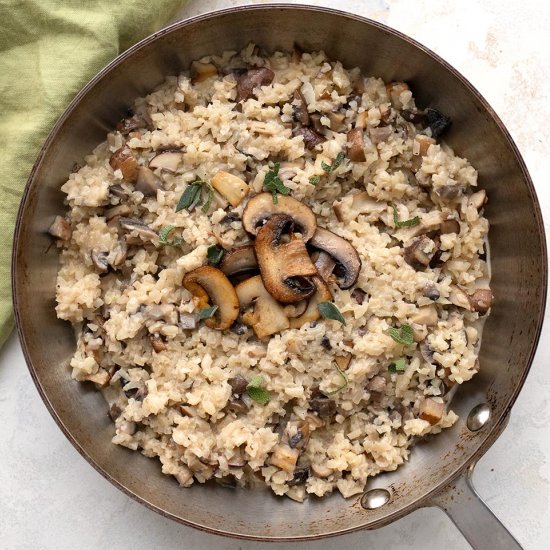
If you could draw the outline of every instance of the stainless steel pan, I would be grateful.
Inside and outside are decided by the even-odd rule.
[[[474,548],[520,548],[474,492],[469,475],[471,468],[503,430],[512,406],[528,372],[539,337],[544,314],[547,273],[546,247],[539,205],[525,166],[505,127],[479,93],[447,63],[406,36],[367,19],[322,8],[278,4],[235,8],[176,23],[137,44],[110,64],[81,91],[52,130],[31,173],[19,211],[13,251],[13,294],[18,331],[29,368],[41,395],[57,423],[79,452],[104,476],[129,495],[161,514],[200,529],[236,537],[269,540],[312,539],[383,526],[422,506],[438,506],[447,511]],[[75,162],[80,161],[104,136],[137,96],[144,95],[169,75],[189,66],[190,61],[207,54],[243,47],[252,40],[267,50],[291,50],[296,42],[304,50],[324,49],[329,56],[388,80],[400,79],[410,83],[420,106],[433,106],[452,116],[454,123],[447,142],[461,155],[466,156],[480,172],[480,183],[491,196],[486,212],[491,224],[490,240],[495,300],[492,314],[486,325],[481,352],[481,371],[472,382],[460,388],[453,405],[461,419],[454,428],[413,448],[410,462],[396,472],[375,477],[364,497],[346,500],[335,495],[321,500],[313,498],[303,504],[272,496],[266,491],[235,491],[198,485],[182,490],[172,478],[161,475],[158,463],[110,443],[113,428],[100,394],[70,380],[67,365],[75,347],[71,327],[57,320],[54,311],[55,282],[58,259],[45,232],[55,215],[63,212],[63,197],[59,190]]]

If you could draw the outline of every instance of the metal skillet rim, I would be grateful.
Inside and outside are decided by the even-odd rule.
[[[141,40],[109,63],[80,90],[61,115],[48,135],[37,157],[25,186],[17,216],[14,234],[11,271],[12,279],[12,295],[17,331],[24,356],[32,378],[48,410],[66,437],[76,449],[101,475],[125,494],[154,511],[179,523],[210,533],[238,539],[272,542],[310,541],[337,536],[365,529],[374,529],[391,523],[425,504],[485,453],[492,444],[491,436],[502,428],[530,370],[540,337],[546,305],[548,263],[546,239],[540,206],[534,186],[521,154],[506,127],[479,91],[458,71],[438,55],[412,38],[386,25],[365,17],[331,8],[300,4],[268,4],[240,6],[218,10],[173,23]],[[541,311],[535,327],[533,341],[522,374],[499,419],[486,434],[476,450],[445,480],[428,490],[414,502],[368,525],[344,528],[330,533],[294,536],[258,536],[220,530],[178,517],[153,504],[121,484],[87,454],[63,423],[40,384],[29,355],[18,307],[18,288],[16,262],[19,249],[19,236],[28,195],[36,173],[41,164],[46,151],[67,119],[85,95],[117,65],[160,37],[177,29],[191,26],[197,22],[218,17],[223,14],[258,10],[282,10],[313,11],[350,19],[375,27],[384,33],[393,35],[422,51],[457,78],[481,104],[498,127],[510,147],[519,166],[534,208],[534,215],[541,240],[542,269],[541,276],[544,282],[540,296]]]

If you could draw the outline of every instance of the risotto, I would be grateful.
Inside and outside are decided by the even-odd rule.
[[[319,53],[265,54],[252,44],[243,51],[206,57],[192,64],[190,71],[167,79],[155,92],[138,100],[128,114],[62,186],[69,212],[54,220],[50,230],[61,250],[57,282],[57,316],[74,325],[77,346],[70,363],[74,380],[92,383],[103,393],[114,425],[112,442],[160,460],[162,471],[184,486],[213,479],[228,486],[268,485],[274,493],[302,501],[309,493],[321,497],[337,489],[345,498],[362,492],[369,477],[403,465],[415,440],[453,426],[458,416],[450,409],[452,388],[471,379],[479,369],[480,320],[489,312],[492,299],[485,245],[489,222],[482,216],[486,193],[477,189],[477,171],[440,140],[452,121],[434,108],[419,109],[407,84],[366,76]]]

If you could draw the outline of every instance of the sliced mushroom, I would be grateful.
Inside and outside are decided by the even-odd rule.
[[[367,294],[365,291],[360,288],[356,288],[351,292],[351,297],[356,301],[358,305],[362,305]]]
[[[228,379],[228,383],[231,387],[233,395],[241,395],[245,392],[248,385],[248,381],[241,375],[236,376]]]
[[[347,353],[344,355],[338,355],[334,357],[334,360],[338,367],[342,371],[347,369],[350,363],[352,358],[352,354],[351,353]]]
[[[162,185],[151,169],[144,166],[141,166],[139,169],[137,179],[135,186],[135,190],[142,192],[144,196],[155,196],[158,190],[162,190]]]
[[[376,145],[385,141],[392,135],[393,131],[390,126],[383,126],[381,127],[377,127],[369,129],[369,135],[371,140],[374,145]]]
[[[218,171],[213,177],[211,181],[212,186],[230,203],[233,208],[237,207],[248,193],[250,189],[246,182],[234,175],[224,171]]]
[[[345,114],[338,112],[328,112],[327,116],[330,122],[330,129],[336,132],[342,132],[346,129],[345,120]]]
[[[421,354],[423,358],[427,363],[432,364],[434,361],[434,351],[430,346],[426,339],[421,342],[420,341],[419,347]]]
[[[445,403],[437,401],[432,398],[425,398],[420,402],[419,411],[419,417],[433,425],[437,424],[442,418],[444,413],[445,407]]]
[[[351,161],[356,162],[365,162],[366,160],[363,138],[363,132],[361,128],[354,128],[347,133],[347,156]]]
[[[369,196],[367,191],[348,195],[339,201],[334,203],[333,209],[338,220],[347,223],[356,219],[360,214],[375,215],[381,214],[387,210],[387,203],[379,202]]]
[[[423,270],[429,265],[435,253],[435,247],[433,241],[426,236],[422,236],[414,241],[404,249],[404,260],[416,270]]]
[[[411,316],[411,322],[422,325],[431,326],[437,324],[438,318],[437,310],[435,305],[429,305],[418,308],[418,310],[415,314]]]
[[[116,185],[111,185],[109,188],[109,193],[115,197],[116,197],[122,200],[126,200],[128,198],[128,194],[126,190],[120,185],[118,184],[114,184]]]
[[[308,422],[304,420],[305,421],[291,422],[288,423],[286,429],[286,437],[288,440],[288,445],[293,449],[298,449],[301,453],[305,449],[309,441],[310,435],[310,426]]]
[[[125,118],[118,122],[115,128],[122,134],[126,135],[133,131],[140,129],[146,129],[148,125],[147,121],[140,115],[136,114]]]
[[[113,153],[109,162],[114,171],[121,170],[124,180],[125,180],[131,183],[135,183],[138,177],[139,165],[136,158],[131,150],[126,147],[122,147]]]
[[[325,130],[325,126],[321,123],[321,116],[323,116],[319,113],[314,113],[310,115],[310,119],[311,125],[314,131],[320,135],[322,135]]]
[[[123,240],[119,240],[109,255],[109,262],[111,266],[115,268],[120,266],[126,260],[128,248],[126,242]]]
[[[306,99],[302,93],[300,87],[294,91],[293,96],[293,115],[295,120],[304,126],[308,126],[310,122]]]
[[[302,239],[306,242],[310,240],[316,229],[316,218],[311,209],[304,204],[289,196],[279,195],[277,204],[273,204],[273,199],[271,193],[260,193],[249,200],[243,212],[242,219],[243,226],[248,233],[256,235],[267,219],[276,214],[285,214],[292,217],[296,230],[302,234]]]
[[[71,227],[69,223],[64,217],[60,216],[56,216],[53,222],[50,226],[48,230],[49,234],[58,239],[66,241],[70,239],[72,234]]]
[[[257,275],[238,284],[235,289],[237,295],[240,303],[240,307],[244,310],[254,304],[253,312],[248,312],[243,315],[243,322],[253,328],[257,337],[261,339],[281,331],[285,329],[289,328],[289,322],[286,316],[283,308],[269,293],[264,287],[261,276]]]
[[[439,290],[437,286],[434,282],[428,281],[425,285],[423,289],[423,296],[428,298],[434,301],[439,299],[440,298],[440,294]]]
[[[125,218],[121,217],[119,220],[119,224],[121,228],[136,235],[142,239],[147,240],[154,241],[158,239],[158,234],[146,224],[139,219],[129,218]]]
[[[323,397],[314,397],[309,400],[309,409],[317,413],[320,418],[329,418],[333,416],[336,412],[336,404],[334,399]]]
[[[106,220],[109,221],[117,217],[127,217],[132,213],[132,209],[130,205],[126,204],[121,204],[105,210],[104,215]]]
[[[269,293],[277,300],[284,303],[295,303],[308,297],[315,291],[315,287],[310,278],[318,273],[308,254],[304,241],[293,233],[294,225],[293,217],[283,214],[276,214],[270,218],[257,234],[255,245],[256,255],[264,284]],[[285,236],[290,238],[290,242],[282,242]]]
[[[412,168],[414,172],[417,172],[420,168],[422,164],[422,158],[427,155],[430,146],[437,143],[434,139],[428,136],[421,134],[415,136],[413,143],[413,151]],[[428,187],[431,180],[424,182],[420,179],[418,179],[418,184],[422,187]],[[417,174],[417,178],[419,177]]]
[[[278,174],[282,181],[291,180],[299,171],[304,169],[305,165],[305,160],[302,156],[302,158],[296,161],[289,161],[281,162],[279,172]]]
[[[493,298],[492,292],[489,288],[483,289],[481,288],[476,290],[473,294],[468,297],[472,306],[473,310],[483,315],[487,313],[491,306]]]
[[[356,283],[361,267],[361,261],[356,250],[347,240],[328,230],[323,228],[318,227],[308,244],[331,255],[333,259],[337,261],[337,272],[340,276],[338,279],[338,286],[342,289],[348,289]]]
[[[204,63],[195,61],[191,64],[191,68],[192,82],[193,84],[202,82],[207,79],[218,75],[218,71],[216,66],[211,63]]]
[[[460,223],[455,219],[447,219],[442,222],[440,226],[440,232],[443,234],[450,234],[454,233],[459,234],[460,232]]]
[[[273,71],[265,67],[257,68],[250,69],[238,77],[237,82],[237,102],[245,100],[252,96],[256,87],[263,86],[271,84],[275,76]]]
[[[292,132],[293,137],[301,136],[303,139],[304,145],[308,150],[312,150],[322,143],[326,141],[326,137],[320,134],[311,128],[307,127],[301,127],[299,128],[294,128]]]
[[[160,152],[150,160],[149,164],[149,168],[153,170],[158,169],[164,170],[173,173],[175,173],[179,165],[183,158],[183,152],[180,150],[170,149],[168,150],[164,150]]]
[[[468,202],[468,206],[472,206],[478,210],[479,210],[483,207],[487,200],[486,190],[481,190],[475,193],[474,193],[469,197]]]
[[[230,250],[231,251],[225,253],[219,267],[227,277],[234,277],[248,274],[256,272],[259,270],[258,264],[255,253],[253,244],[246,244]]]
[[[403,109],[403,104],[401,100],[401,94],[409,90],[409,86],[404,82],[393,82],[386,85],[386,91],[392,105],[395,109]]]
[[[305,312],[307,308],[308,302],[307,300],[302,300],[302,301],[291,304],[284,306],[284,312],[288,319],[292,319],[296,318],[300,316]]]
[[[109,270],[108,256],[106,252],[100,251],[96,249],[91,251],[91,258],[94,265],[95,265],[99,272],[105,273]]]
[[[455,285],[450,285],[449,301],[458,307],[471,311],[473,310],[472,304],[469,297],[467,293],[459,287]]]
[[[293,449],[288,446],[289,445],[279,444],[273,448],[273,452],[270,459],[270,463],[278,468],[290,473],[294,472],[300,452],[298,449]]]
[[[303,314],[298,317],[290,319],[290,328],[297,329],[307,323],[310,323],[316,321],[320,318],[320,313],[318,307],[319,303],[332,300],[332,294],[328,286],[321,277],[316,276],[312,278],[315,288],[315,292],[308,302],[307,307]]]
[[[331,255],[324,251],[320,251],[315,259],[312,255],[312,258],[315,266],[318,272],[322,279],[326,282],[330,282],[329,280],[331,277],[335,267],[336,267],[336,262]]]
[[[159,353],[166,350],[167,348],[166,344],[162,338],[163,337],[157,336],[159,335],[149,334],[149,339],[153,348],[156,353]]]
[[[237,414],[243,414],[247,412],[248,408],[245,402],[242,399],[239,398],[230,400],[226,406],[226,409],[230,412]]]
[[[211,304],[218,306],[218,308],[213,316],[205,320],[205,324],[210,328],[218,330],[224,330],[229,328],[239,315],[239,300],[234,288],[222,271],[211,266],[202,266],[186,274],[183,279],[183,285],[194,297],[194,301],[196,306],[199,310],[207,307]]]

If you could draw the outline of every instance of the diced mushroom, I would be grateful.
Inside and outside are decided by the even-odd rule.
[[[250,190],[249,186],[240,178],[234,175],[224,171],[218,171],[213,177],[211,181],[212,187],[218,191],[234,208],[239,205]]]
[[[356,301],[358,305],[362,305],[367,294],[367,293],[360,288],[356,288],[351,292],[351,297]]]
[[[419,347],[421,354],[423,358],[427,363],[432,364],[434,361],[434,351],[430,346],[427,340],[422,340],[424,341],[420,342]]]
[[[104,215],[106,220],[108,221],[112,220],[117,217],[127,217],[132,213],[132,209],[130,205],[126,204],[121,204],[105,210]]]
[[[359,193],[347,195],[342,199],[334,204],[333,208],[336,216],[339,221],[347,223],[356,219],[360,214],[375,215],[381,214],[387,210],[387,203],[379,202],[370,197],[367,191],[364,191]]]
[[[192,83],[194,84],[202,82],[210,78],[218,75],[218,71],[215,65],[211,63],[205,63],[194,61],[191,65],[191,69]]]
[[[450,202],[455,201],[463,195],[464,191],[464,187],[460,185],[445,185],[435,189],[435,194],[439,197],[444,201]]]
[[[309,242],[310,245],[331,255],[337,263],[337,273],[340,275],[338,279],[338,286],[342,289],[349,289],[357,280],[361,267],[361,261],[355,248],[345,239],[328,230],[318,227]]]
[[[291,303],[300,301],[313,294],[315,287],[310,279],[317,271],[308,254],[304,241],[293,233],[294,223],[290,216],[283,214],[276,214],[270,218],[257,234],[255,245],[256,255],[265,287],[275,299],[284,303]],[[282,242],[285,235],[290,238],[289,242]]]
[[[228,384],[231,386],[233,395],[242,395],[246,390],[248,382],[243,376],[239,375],[228,379]]]
[[[227,277],[234,277],[248,274],[256,272],[259,270],[258,264],[255,253],[253,244],[246,244],[235,248],[225,253],[219,267]]]
[[[404,82],[393,82],[386,85],[386,90],[390,101],[392,106],[396,109],[403,109],[403,103],[401,99],[401,94],[409,90],[409,86]]]
[[[288,481],[287,485],[291,487],[298,485],[302,485],[306,483],[306,482],[309,477],[309,468],[307,465],[306,467],[296,468],[292,480]]]
[[[332,294],[328,286],[322,278],[316,275],[312,280],[315,287],[315,292],[308,302],[307,307],[303,314],[298,317],[290,319],[290,328],[297,329],[307,323],[310,323],[316,321],[320,318],[320,313],[318,307],[319,303],[332,300]]]
[[[440,232],[443,234],[449,234],[453,233],[460,234],[460,223],[455,219],[447,219],[441,223],[440,228]]]
[[[383,126],[381,127],[377,127],[369,129],[369,135],[371,140],[374,145],[376,145],[385,141],[392,135],[393,131],[390,126]]]
[[[324,465],[320,464],[312,464],[310,468],[315,477],[322,478],[326,478],[330,476],[333,472],[333,470]]]
[[[66,241],[70,239],[72,234],[71,227],[69,223],[64,217],[60,216],[56,216],[53,222],[50,226],[48,230],[49,234],[58,239]]]
[[[234,288],[222,271],[211,266],[202,266],[186,274],[183,279],[183,285],[194,297],[195,306],[200,310],[207,307],[211,304],[218,306],[218,308],[213,316],[205,320],[205,324],[210,328],[218,330],[224,330],[229,328],[239,315],[239,300]]]
[[[294,128],[292,132],[292,137],[302,136],[305,147],[309,150],[312,150],[322,143],[326,141],[326,137],[318,133],[311,128],[307,127],[301,127],[299,128]]]
[[[255,68],[249,70],[237,78],[237,102],[243,101],[253,96],[255,87],[262,86],[271,84],[275,75],[273,71],[265,67]]]
[[[197,327],[198,321],[197,315],[193,314],[179,314],[179,326],[184,330],[192,330]]]
[[[147,121],[140,115],[136,114],[125,118],[118,122],[115,128],[122,134],[126,135],[133,131],[140,129],[145,129],[148,125]]]
[[[128,194],[126,190],[120,185],[118,184],[114,184],[116,185],[111,185],[109,188],[109,193],[115,197],[116,197],[122,200],[126,200],[128,198]]]
[[[207,464],[197,457],[193,457],[188,464],[189,469],[195,474],[205,479],[211,478],[215,470],[215,466],[211,464]]]
[[[484,289],[480,288],[475,291],[469,298],[473,310],[483,315],[487,313],[491,306],[493,298],[492,291],[488,288]]]
[[[423,291],[423,296],[424,296],[434,301],[439,299],[440,297],[440,293],[437,285],[433,282],[430,281],[425,284]]]
[[[278,468],[290,473],[294,472],[300,452],[298,449],[293,449],[288,446],[289,445],[279,444],[273,448],[273,452],[270,459],[270,463]]]
[[[376,375],[369,381],[367,385],[367,389],[372,392],[379,393],[384,393],[386,389],[387,382],[385,377],[380,375]]]
[[[342,132],[346,129],[345,122],[345,114],[338,112],[328,112],[327,116],[330,122],[330,129],[336,132]]]
[[[186,487],[190,486],[193,482],[193,476],[190,470],[186,466],[179,465],[178,467],[179,471],[177,473],[173,474],[175,478],[181,487]]]
[[[138,191],[142,192],[144,196],[155,196],[158,190],[162,190],[162,185],[151,169],[144,166],[141,166],[138,171],[137,182],[136,180],[135,189]]]
[[[139,219],[129,218],[125,218],[121,217],[119,220],[120,227],[133,234],[139,237],[143,240],[156,241],[158,238],[158,234],[146,224]]]
[[[298,449],[301,453],[305,449],[309,441],[310,435],[310,424],[306,421],[300,421],[296,422],[289,422],[286,428],[286,432],[289,448]]]
[[[425,119],[428,126],[431,129],[433,137],[437,138],[444,134],[450,127],[452,123],[451,118],[443,114],[437,110],[432,108],[428,108],[425,112]]]
[[[415,314],[411,316],[411,322],[422,325],[431,326],[437,324],[438,318],[437,310],[435,305],[431,305],[418,308],[418,310]]]
[[[347,156],[351,161],[356,162],[365,162],[366,158],[365,154],[363,138],[363,132],[361,128],[354,128],[347,133]]]
[[[293,96],[293,115],[295,120],[304,126],[308,126],[310,122],[306,99],[302,93],[300,87],[294,91]]]
[[[164,341],[160,336],[152,334],[149,334],[149,339],[154,350],[157,353],[164,351],[167,349],[166,343]]]
[[[243,414],[247,412],[248,408],[245,402],[242,399],[238,398],[230,400],[226,406],[227,411],[237,414]]]
[[[178,149],[170,149],[168,150],[164,150],[160,152],[150,160],[149,164],[149,168],[153,170],[158,169],[164,170],[173,173],[177,171],[179,165],[183,158],[183,152]]]
[[[107,253],[95,249],[91,251],[91,258],[93,263],[100,273],[104,273],[108,271],[109,267],[108,258]]]
[[[282,181],[291,180],[299,171],[304,169],[305,165],[305,161],[303,157],[296,161],[289,161],[281,162],[279,172],[278,174]]]
[[[110,159],[110,165],[115,171],[120,170],[124,179],[130,183],[135,183],[138,177],[139,165],[136,158],[131,150],[126,147],[122,147],[113,153]]]
[[[435,252],[434,242],[426,236],[422,236],[414,241],[404,249],[404,258],[407,263],[417,271],[424,269],[430,264]]]
[[[344,355],[338,355],[334,357],[334,362],[338,365],[339,369],[343,371],[347,369],[350,363],[352,358],[352,354],[351,353],[347,353]]]
[[[235,289],[237,295],[240,303],[240,307],[244,310],[254,304],[253,312],[248,312],[243,315],[243,322],[247,325],[251,326],[255,332],[257,337],[261,339],[281,331],[289,327],[289,321],[285,314],[283,307],[272,297],[264,287],[261,276],[257,275],[240,283]]]
[[[272,216],[276,214],[285,214],[292,217],[296,230],[302,234],[302,239],[306,242],[310,240],[316,229],[316,218],[311,209],[304,204],[289,196],[279,195],[277,204],[273,204],[273,199],[271,193],[260,193],[250,199],[246,205],[242,215],[242,221],[244,229],[249,233],[253,235],[257,234],[261,226]]]
[[[469,197],[468,202],[468,206],[472,206],[478,210],[479,210],[483,207],[487,200],[486,190],[481,190],[475,193],[474,193]]]
[[[336,262],[331,255],[323,251],[317,252],[317,257],[312,256],[313,261],[314,259],[314,264],[321,278],[328,283],[336,266]]]
[[[413,143],[413,154],[412,167],[414,172],[418,171],[422,164],[422,157],[426,156],[429,148],[431,144],[436,144],[436,140],[428,136],[421,134],[415,136]],[[424,186],[421,181],[419,180],[419,185]]]
[[[355,124],[355,128],[365,129],[367,127],[368,121],[368,111],[364,111],[359,113],[358,112]]]
[[[309,400],[309,409],[317,413],[320,418],[329,418],[333,416],[336,412],[336,404],[334,399],[323,397],[315,397]]]
[[[445,408],[445,404],[442,402],[436,401],[432,398],[425,398],[420,402],[419,411],[419,417],[433,425],[437,424],[442,418],[444,413]]]
[[[467,293],[459,287],[455,285],[450,286],[449,300],[451,303],[461,308],[471,311],[473,310],[472,304],[469,297]]]
[[[115,268],[121,266],[126,259],[128,248],[126,242],[123,240],[119,240],[109,255],[109,262],[111,266]]]
[[[310,119],[311,125],[314,131],[320,135],[322,135],[325,130],[325,126],[321,123],[321,116],[323,116],[319,113],[313,113],[310,115]]]

